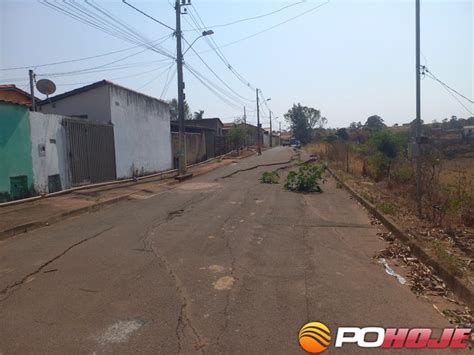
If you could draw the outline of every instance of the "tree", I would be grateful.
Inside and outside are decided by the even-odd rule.
[[[248,126],[245,124],[240,120],[236,120],[233,127],[229,130],[229,136],[232,143],[232,144],[237,151],[238,154],[240,149],[244,144],[246,138],[249,132]]]
[[[342,140],[347,140],[349,139],[349,135],[346,129],[347,128],[341,128],[337,130],[335,134],[337,136]]]
[[[170,109],[170,119],[173,120],[178,120],[178,100],[174,98],[173,99],[169,101]],[[184,103],[185,119],[191,119],[190,109],[188,103],[185,101]]]
[[[195,112],[194,111],[193,118],[194,120],[198,120],[203,119],[204,110],[200,110]]]
[[[366,123],[365,122],[365,127],[371,130],[377,130],[386,127],[385,123],[384,125],[384,121],[380,116],[376,115],[373,115],[369,117],[368,116]]]
[[[374,168],[376,175],[381,176],[379,175],[387,174],[390,183],[390,172],[392,163],[396,159],[400,152],[403,144],[400,136],[399,136],[388,130],[379,130],[372,135],[368,142],[369,147],[373,153],[369,159],[369,163]]]
[[[287,122],[289,123],[294,136],[304,144],[310,142],[312,137],[312,131],[315,127],[322,128],[327,123],[327,119],[321,116],[320,111],[316,109],[309,107],[303,106],[299,103],[296,105],[295,103],[293,106],[284,116]]]

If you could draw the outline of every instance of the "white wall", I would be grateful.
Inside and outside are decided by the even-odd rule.
[[[169,105],[163,101],[115,86],[109,86],[111,98],[111,115],[114,128],[116,158],[117,178],[131,177],[137,171],[139,175],[172,169],[170,121]]]
[[[36,192],[41,193],[48,193],[48,175],[60,175],[62,189],[70,188],[70,180],[66,168],[66,160],[65,137],[64,130],[61,124],[62,116],[48,114],[48,115],[37,112],[29,112],[30,134],[32,149],[33,181]],[[44,153],[40,154],[39,145],[44,145],[45,149]]]
[[[59,100],[41,106],[40,112],[45,113],[59,114],[66,116],[74,116],[87,115],[88,120],[97,122],[110,123],[111,119],[111,114],[110,109],[111,105],[110,101],[109,90],[110,85],[106,84],[101,86],[69,96]]]

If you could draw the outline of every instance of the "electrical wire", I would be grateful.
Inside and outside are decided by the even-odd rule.
[[[205,39],[211,49],[215,52],[219,59],[223,62],[227,69],[229,69],[237,78],[241,83],[255,91],[255,87],[238,72],[229,62],[215,41],[212,37],[208,38],[206,35]],[[199,21],[194,17],[193,12],[195,12],[197,17],[200,21],[201,25],[205,27],[205,28],[209,28],[204,23],[195,6],[193,6],[192,11],[189,12],[191,18],[195,25],[199,28]],[[195,30],[196,32],[200,32],[196,27]]]
[[[163,87],[160,97],[161,100],[168,90],[170,85],[176,74],[176,70],[175,72],[174,70],[170,78],[169,75],[169,74],[171,70],[173,67],[171,66],[168,71],[166,77],[165,81],[165,85]]]
[[[276,24],[272,26],[260,31],[250,35],[231,42],[227,43],[223,45],[219,46],[219,48],[222,48],[233,45],[254,37],[278,27],[283,25],[298,18],[310,13],[330,3],[331,0],[328,0],[323,3],[309,9],[282,22]],[[204,51],[199,53],[205,53],[210,51],[211,50],[208,50]]]
[[[196,55],[200,60],[216,78],[228,89],[238,97],[243,100],[250,102],[254,102],[251,100],[241,95],[230,87],[203,59],[192,46],[190,48]],[[184,41],[189,45],[189,43],[183,36]]]
[[[429,73],[432,79],[438,82],[461,97],[468,101],[472,104],[474,104],[474,101],[465,96],[454,89],[439,79],[425,66],[422,69],[427,73]]]
[[[278,9],[264,14],[246,18],[244,18],[227,23],[214,25],[210,26],[209,27],[210,28],[216,28],[229,26],[243,22],[254,20],[266,17],[275,14],[284,10],[288,8],[296,6],[301,4],[307,2],[306,0],[302,0],[288,5],[286,5]],[[209,28],[205,26],[204,26],[200,28],[197,28],[197,30],[204,30]]]
[[[175,29],[158,20],[150,15],[146,13],[132,5],[126,2],[126,0],[122,0],[122,2],[135,10],[140,13],[154,21],[169,29],[171,29],[174,33],[175,31]]]
[[[112,36],[149,49],[170,58],[174,58],[173,54],[170,53],[159,45],[147,44],[151,41],[140,34],[131,27],[118,19],[109,12],[98,5],[91,4],[90,0],[84,3],[102,14],[101,16],[96,12],[89,11],[89,9],[73,1],[62,1],[63,7],[56,1],[53,3],[47,0],[39,0],[40,3],[52,9],[76,20],[82,23],[97,29]]]
[[[153,77],[148,81],[144,83],[144,84],[137,88],[139,89],[137,90],[141,89],[146,86],[153,82],[159,78],[164,74],[170,70],[174,65],[176,63],[172,63],[171,65],[166,68],[163,72],[161,72],[157,75]]]
[[[194,71],[194,69],[189,66],[190,65],[185,64],[185,68],[200,82],[207,88],[217,97],[222,101],[227,104],[227,105],[240,110],[241,106],[237,104],[236,104],[227,98],[220,92],[216,89],[203,78],[199,73]]]
[[[0,68],[0,71],[11,71],[15,70],[34,69],[42,67],[53,66],[57,65],[66,64],[82,61],[99,58],[111,55],[128,51],[143,46],[141,45],[137,45],[119,50],[108,52],[102,54],[85,57],[70,60],[66,60],[62,61],[35,65],[24,66],[20,67],[16,67]],[[151,42],[149,44],[160,41],[164,39],[167,39],[171,37],[171,35],[167,35]]]
[[[432,77],[430,73],[428,73],[427,76],[432,79],[440,83],[445,90],[464,108],[469,114],[473,115],[473,112],[469,110],[469,108],[457,97],[451,92],[448,86],[443,84],[442,82],[437,80],[436,78]]]

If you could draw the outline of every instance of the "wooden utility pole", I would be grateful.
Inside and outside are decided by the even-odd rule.
[[[30,69],[29,72],[30,91],[31,99],[31,111],[36,111],[36,105],[34,89],[34,71]]]
[[[260,155],[262,154],[261,151],[260,132],[260,124],[259,105],[259,90],[257,87],[256,92],[257,110],[257,154]]]

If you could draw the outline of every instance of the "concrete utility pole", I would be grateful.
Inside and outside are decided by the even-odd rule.
[[[246,108],[244,105],[244,116],[243,117],[244,123],[247,123],[246,118]]]
[[[273,135],[272,130],[272,113],[273,112],[269,111],[270,125],[270,147],[273,147],[272,139]]]
[[[261,155],[261,151],[260,134],[260,124],[259,105],[259,90],[257,87],[256,92],[257,110],[257,154],[260,155]]]
[[[30,69],[29,72],[30,89],[31,99],[31,109],[32,111],[36,111],[36,105],[34,89],[34,71]]]
[[[281,122],[279,122],[279,144],[281,147]]]
[[[184,122],[185,116],[184,102],[185,98],[183,76],[183,59],[182,48],[181,13],[181,5],[179,0],[176,0],[175,4],[176,18],[176,31],[175,31],[177,51],[177,77],[178,99],[178,110],[179,132],[179,136],[178,141],[179,145],[178,160],[178,175],[180,176],[185,175],[186,171],[185,136],[185,126]]]
[[[416,187],[417,209],[419,216],[422,212],[421,200],[422,196],[421,177],[421,119],[421,93],[420,52],[420,0],[416,0]]]

